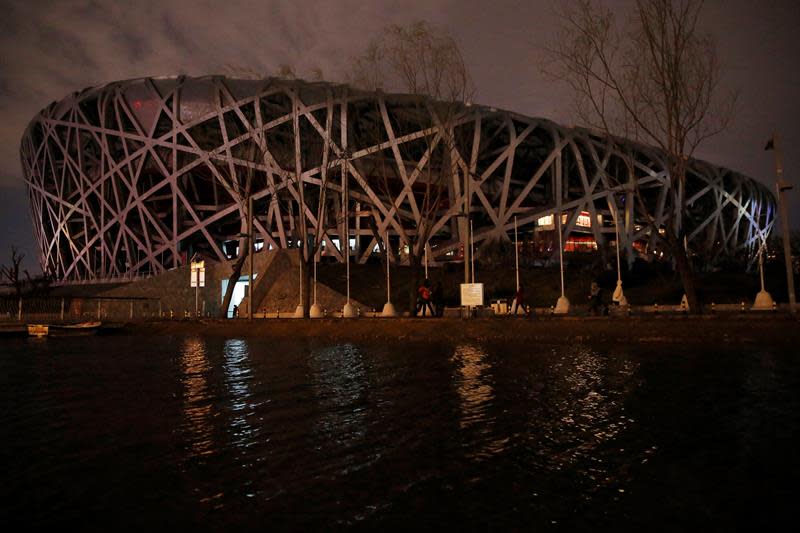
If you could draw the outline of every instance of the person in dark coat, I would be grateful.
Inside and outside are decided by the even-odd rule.
[[[439,317],[443,316],[444,305],[443,296],[443,289],[441,281],[437,281],[433,289],[431,296],[433,304],[434,312],[434,316]]]
[[[589,297],[589,311],[591,315],[603,315],[608,314],[607,307],[603,301],[602,295],[602,291],[597,282],[592,282]]]

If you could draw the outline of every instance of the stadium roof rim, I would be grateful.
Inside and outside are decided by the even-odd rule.
[[[379,89],[372,91],[358,88],[349,84],[324,80],[310,81],[299,78],[286,78],[275,76],[256,78],[239,77],[222,74],[207,74],[197,76],[178,74],[174,75],[144,76],[124,79],[102,84],[92,85],[75,91],[65,98],[55,100],[41,110],[27,125],[25,132],[37,121],[39,115],[70,98],[81,99],[88,97],[95,91],[102,91],[110,87],[148,80],[173,81],[197,81],[219,79],[232,82],[264,82],[265,87],[272,84],[281,84],[289,86],[322,87],[345,90],[359,98],[378,94],[393,99],[412,100],[422,98],[433,98],[427,95],[419,95],[411,93],[389,92]],[[618,144],[634,148],[641,153],[666,154],[663,150],[644,142],[606,133],[586,126],[561,124],[551,119],[545,117],[525,115],[519,112],[495,106],[472,102],[458,102],[456,103],[488,113],[506,114],[527,121],[534,120],[566,130],[600,138],[612,138]],[[703,165],[716,168],[748,178],[771,192],[770,188],[757,180],[732,168],[692,156],[688,160],[691,165]]]

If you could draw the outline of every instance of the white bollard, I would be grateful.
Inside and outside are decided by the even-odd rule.
[[[324,315],[322,307],[317,303],[313,303],[311,307],[309,313],[309,317],[312,318],[322,318]]]
[[[756,296],[753,306],[750,308],[753,310],[773,310],[775,303],[769,292],[765,290],[761,290]]]
[[[568,314],[570,307],[570,303],[566,296],[562,296],[558,298],[558,299],[554,309],[554,314]]]
[[[380,316],[389,318],[397,316],[395,308],[393,304],[389,301],[384,305],[382,312]]]

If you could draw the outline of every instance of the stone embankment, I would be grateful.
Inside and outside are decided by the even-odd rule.
[[[323,342],[362,342],[366,341],[409,342],[432,341],[443,342],[508,340],[552,343],[573,342],[700,343],[706,344],[731,343],[795,344],[800,342],[800,319],[787,314],[771,314],[758,316],[698,316],[598,317],[549,317],[532,320],[523,318],[481,318],[466,320],[455,318],[410,318],[382,319],[378,318],[301,320],[288,318],[245,320],[158,320],[128,324],[120,331],[142,335],[195,335],[208,336],[312,339]]]

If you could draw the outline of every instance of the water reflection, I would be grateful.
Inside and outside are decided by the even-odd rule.
[[[230,339],[225,341],[223,349],[224,357],[223,365],[230,404],[233,411],[230,422],[230,426],[233,439],[232,444],[241,450],[244,450],[255,443],[259,433],[248,421],[248,416],[253,413],[256,406],[252,404],[252,396],[249,385],[253,376],[249,361],[249,348],[247,342],[242,339]]]
[[[685,530],[693,525],[712,530],[759,529],[775,529],[781,519],[790,520],[796,470],[800,374],[794,353],[749,345],[683,346],[629,344],[616,347],[522,343],[517,339],[457,346],[429,341],[313,349],[315,342],[178,338],[174,336],[75,338],[40,344],[3,339],[0,377],[6,408],[0,415],[7,434],[7,466],[0,490],[5,511],[41,530],[81,522],[88,516],[139,526],[168,521],[173,530],[329,530],[334,529],[405,530],[424,520],[431,529],[576,530],[634,529]]]
[[[463,343],[455,348],[452,359],[456,366],[455,384],[460,403],[460,413],[459,424],[462,430],[471,430],[475,432],[475,446],[470,448],[467,453],[468,458],[480,460],[502,452],[509,441],[509,437],[497,437],[495,430],[495,422],[493,405],[495,394],[491,381],[491,365],[486,352],[478,346]]]
[[[315,423],[316,429],[316,439],[321,446],[330,445],[341,448],[351,448],[366,435],[366,408],[364,397],[368,386],[366,373],[361,351],[350,343],[311,351],[309,358],[309,363],[312,373],[313,385],[321,412]]]
[[[537,412],[530,420],[532,432],[537,432],[539,444],[545,444],[540,450],[546,463],[552,469],[558,471],[570,467],[583,475],[590,485],[595,487],[612,483],[619,484],[622,480],[612,478],[605,452],[611,449],[616,438],[635,421],[626,414],[624,399],[627,389],[626,384],[636,371],[636,365],[627,359],[611,359],[600,354],[587,346],[576,345],[569,347],[560,347],[552,353],[557,357],[550,368],[551,378],[546,385],[549,405],[543,406],[546,412]]]
[[[183,370],[182,382],[184,390],[184,400],[183,404],[184,418],[183,426],[189,436],[189,457],[200,457],[212,454],[216,451],[213,439],[213,428],[212,424],[213,410],[212,395],[208,389],[208,375],[210,368],[205,341],[198,338],[189,338],[184,343],[181,354],[181,359]]]

